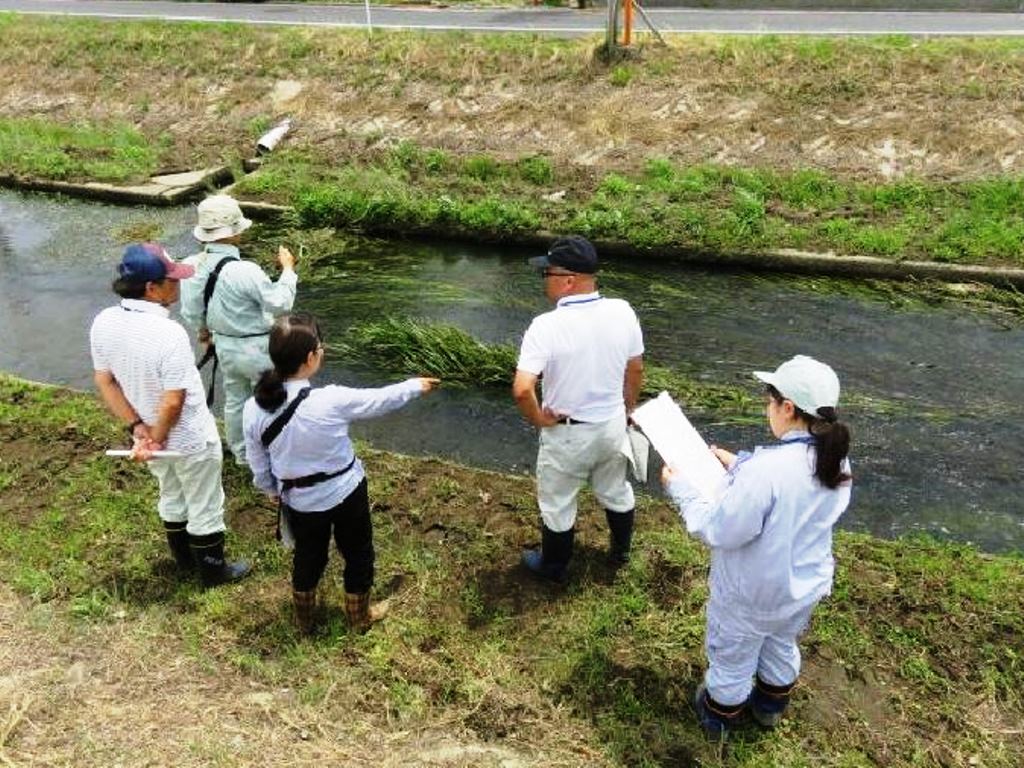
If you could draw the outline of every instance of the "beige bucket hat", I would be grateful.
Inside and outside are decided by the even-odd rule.
[[[227,195],[215,195],[206,198],[197,207],[198,222],[193,231],[194,238],[202,242],[211,242],[242,233],[252,225],[252,221],[244,216],[236,200]]]

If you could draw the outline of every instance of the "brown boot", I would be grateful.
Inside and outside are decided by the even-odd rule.
[[[351,627],[356,631],[362,633],[366,632],[372,624],[384,618],[388,612],[389,608],[388,601],[371,605],[369,592],[363,593],[345,593],[345,613]]]
[[[304,635],[308,635],[312,633],[314,625],[314,613],[316,605],[316,590],[302,592],[293,590],[293,597],[295,609],[296,620],[300,633]]]

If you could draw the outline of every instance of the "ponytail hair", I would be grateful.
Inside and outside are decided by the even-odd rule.
[[[307,361],[310,353],[315,353],[320,346],[322,338],[319,326],[315,318],[309,313],[295,313],[279,317],[275,322],[269,334],[269,355],[275,368],[263,371],[255,387],[254,396],[257,404],[265,411],[272,412],[278,409],[288,399],[284,385],[285,381],[294,376]]]
[[[794,404],[795,415],[806,423],[808,430],[814,439],[816,454],[815,476],[821,484],[830,489],[834,489],[851,478],[850,474],[843,470],[843,464],[849,452],[850,440],[850,431],[846,424],[838,420],[838,410],[833,407],[820,407],[814,416],[802,410]],[[767,392],[780,405],[786,398],[773,385],[768,385]]]
[[[844,482],[850,480],[850,474],[843,470],[843,464],[849,452],[850,440],[850,431],[846,424],[838,420],[837,408],[823,407],[818,409],[818,416],[809,417],[809,431],[815,440],[816,454],[815,476],[827,488],[834,489]]]

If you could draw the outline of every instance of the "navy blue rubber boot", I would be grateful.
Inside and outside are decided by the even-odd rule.
[[[542,545],[540,550],[526,550],[522,553],[521,561],[531,574],[543,580],[554,582],[560,584],[566,584],[568,577],[568,564],[572,555],[574,540],[574,530],[559,532],[550,531],[546,526],[542,526]]]
[[[729,706],[720,704],[713,700],[707,692],[706,685],[702,683],[695,692],[694,705],[698,721],[707,737],[715,741],[726,741],[730,730],[736,725],[744,708],[744,704],[734,705]]]
[[[777,726],[781,721],[783,715],[788,706],[791,692],[795,686],[796,682],[783,686],[776,686],[764,683],[758,675],[755,680],[755,685],[749,700],[750,710],[753,717],[760,725],[769,728]]]

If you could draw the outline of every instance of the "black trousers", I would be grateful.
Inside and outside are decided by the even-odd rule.
[[[295,540],[292,580],[293,590],[305,592],[315,589],[326,567],[332,531],[335,543],[344,560],[344,586],[347,593],[361,593],[369,591],[373,584],[375,555],[373,546],[367,482],[366,478],[339,504],[329,510],[318,512],[304,512],[285,508]]]

